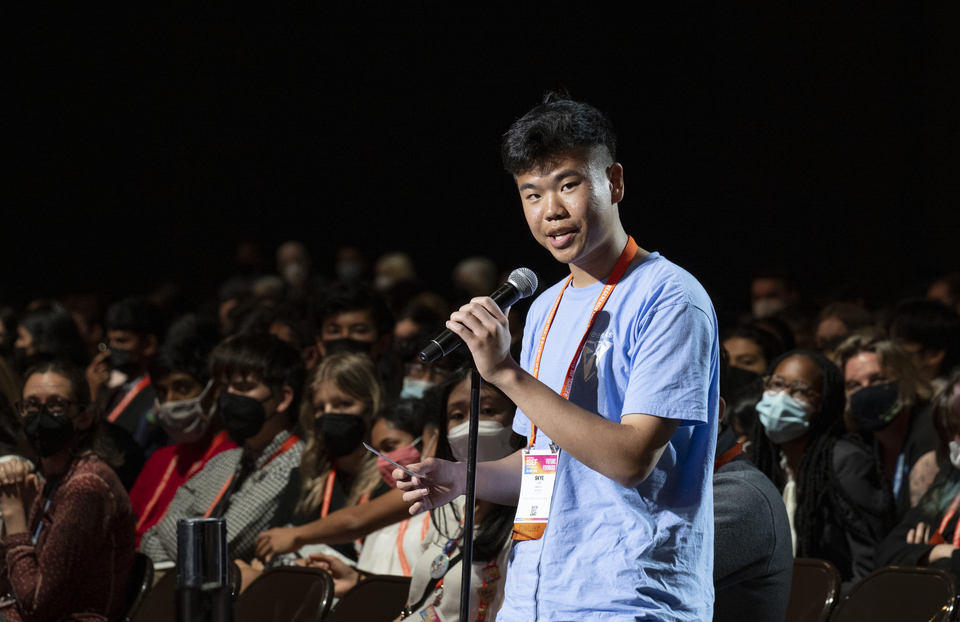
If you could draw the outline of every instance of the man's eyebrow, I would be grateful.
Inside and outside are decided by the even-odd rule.
[[[566,169],[553,176],[553,181],[558,182],[568,177],[581,175],[581,172],[574,169]],[[521,192],[528,189],[538,189],[538,187],[532,183],[528,182],[519,186],[518,190]]]

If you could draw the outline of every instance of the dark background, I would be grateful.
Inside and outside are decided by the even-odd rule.
[[[658,250],[696,275],[727,315],[747,309],[749,276],[771,264],[789,270],[809,302],[864,293],[875,304],[922,292],[931,278],[960,266],[960,121],[960,51],[956,2],[875,2],[863,7],[747,7],[687,11],[676,8],[544,3],[505,12],[492,5],[405,3],[285,10],[223,6],[202,11],[140,6],[103,16],[49,5],[29,17],[11,40],[4,129],[8,165],[0,228],[0,296],[13,303],[90,288],[114,296],[143,292],[162,279],[178,280],[193,300],[209,296],[230,272],[233,247],[244,237],[260,241],[269,257],[281,241],[298,238],[310,248],[318,270],[331,273],[335,248],[356,243],[372,259],[389,250],[407,250],[425,281],[444,292],[455,261],[472,254],[488,254],[505,270],[525,264],[550,283],[564,274],[529,236],[513,183],[500,166],[499,136],[550,88],[562,87],[610,114],[618,130],[627,186],[621,212],[626,228],[647,250]]]

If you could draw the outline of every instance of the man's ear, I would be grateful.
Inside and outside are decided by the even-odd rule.
[[[156,335],[148,334],[148,335],[139,335],[139,342],[143,356],[146,357],[150,357],[155,354],[158,346],[158,339]]]
[[[294,396],[294,392],[292,388],[288,386],[284,386],[280,391],[280,399],[277,406],[277,412],[286,412],[291,406]]]
[[[719,412],[718,423],[722,422],[725,414],[726,404],[724,398],[720,397],[719,400]]]
[[[609,182],[611,185],[611,203],[618,203],[623,200],[624,192],[623,167],[618,163],[613,163],[607,170],[607,174]]]
[[[321,356],[318,345],[309,345],[302,350],[301,355],[306,371],[310,371],[319,363]]]
[[[921,354],[921,357],[925,365],[926,365],[939,370],[941,367],[946,354],[946,350],[930,350],[924,349]]]

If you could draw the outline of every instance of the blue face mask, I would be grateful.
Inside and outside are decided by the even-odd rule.
[[[404,377],[400,395],[400,399],[413,398],[418,399],[422,399],[426,391],[430,388],[434,386],[434,383],[428,381]]]
[[[799,438],[809,430],[810,425],[809,416],[812,411],[812,405],[792,397],[785,391],[774,392],[765,391],[761,400],[756,407],[761,422],[765,429],[767,437],[774,443],[778,445]]]

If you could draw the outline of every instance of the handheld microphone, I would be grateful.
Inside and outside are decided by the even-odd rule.
[[[529,268],[519,268],[511,272],[506,282],[494,293],[490,297],[499,308],[503,309],[511,306],[521,299],[532,295],[538,287],[538,280],[535,274]],[[443,333],[433,340],[420,352],[419,357],[423,363],[430,363],[443,356],[448,354],[462,344],[463,340],[455,333],[447,329]]]

